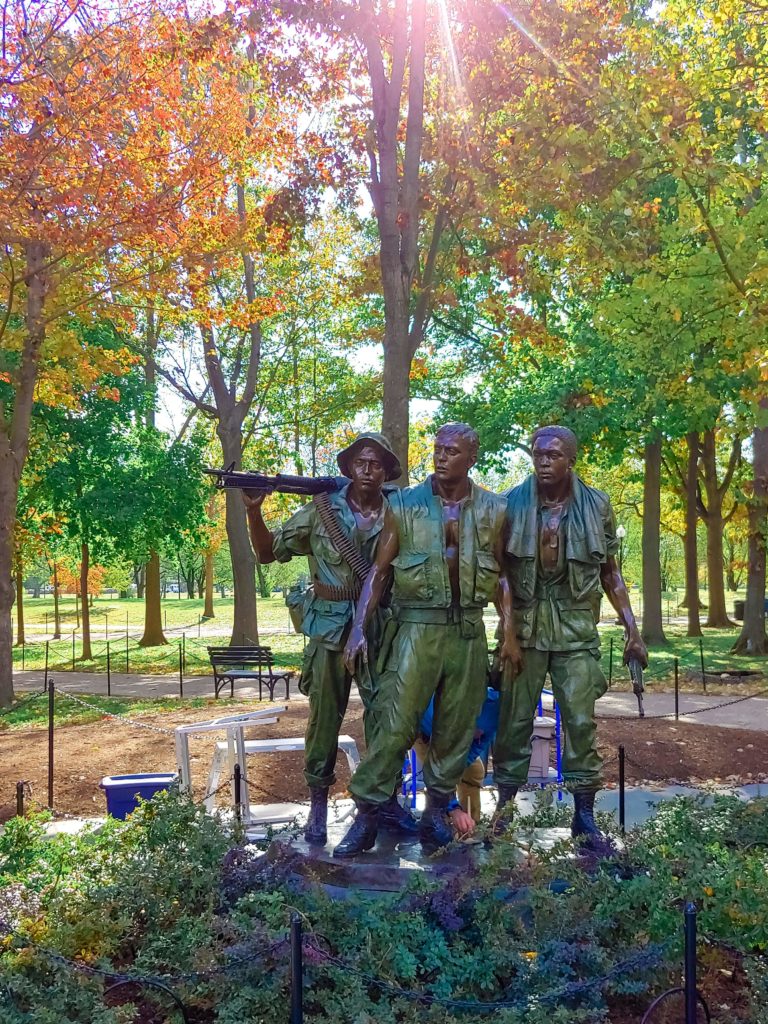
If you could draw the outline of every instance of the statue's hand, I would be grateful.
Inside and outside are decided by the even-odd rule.
[[[458,838],[463,838],[471,835],[475,828],[476,823],[469,813],[460,808],[457,808],[449,812],[448,816],[453,826],[457,833]]]
[[[364,631],[360,626],[353,626],[343,653],[344,662],[351,675],[355,674],[358,661],[360,657],[365,665],[368,661],[368,646]]]
[[[644,669],[648,667],[648,653],[647,648],[639,633],[635,630],[628,635],[625,645],[624,652],[624,663],[628,664],[631,658],[636,658]]]
[[[499,654],[501,663],[502,671],[510,673],[512,678],[516,677],[522,672],[523,664],[523,655],[517,639],[515,635],[511,633],[504,636],[503,642]]]
[[[261,509],[263,502],[270,492],[253,489],[243,489],[241,492],[246,511],[257,510]]]

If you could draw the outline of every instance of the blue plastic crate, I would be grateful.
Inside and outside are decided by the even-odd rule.
[[[105,791],[108,814],[117,819],[125,819],[138,805],[139,799],[149,800],[158,792],[167,790],[178,780],[177,773],[154,773],[111,776],[104,777],[99,786]]]

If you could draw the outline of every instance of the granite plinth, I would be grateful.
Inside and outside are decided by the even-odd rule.
[[[448,875],[464,871],[469,867],[487,862],[491,852],[478,841],[454,843],[444,851],[431,855],[424,854],[419,840],[381,833],[373,850],[350,859],[333,859],[333,850],[345,835],[348,825],[329,825],[327,845],[321,846],[308,844],[302,837],[280,836],[273,840],[267,852],[268,859],[282,859],[288,854],[294,857],[294,872],[302,878],[329,887],[382,893],[402,891],[416,875],[443,879]],[[509,851],[510,863],[522,863],[540,851],[550,850],[558,843],[570,838],[570,830],[562,828],[547,828],[518,833],[513,841],[506,841],[505,846]]]

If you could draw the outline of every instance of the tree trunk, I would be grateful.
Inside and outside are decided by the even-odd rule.
[[[744,621],[740,634],[732,650],[735,654],[758,655],[768,654],[768,639],[766,635],[765,601],[766,589],[766,537],[768,533],[768,427],[759,426],[754,429],[752,442],[753,460],[753,489],[748,505],[748,520],[749,526],[747,586]],[[759,403],[761,416],[768,414],[768,397],[763,397]]]
[[[233,489],[225,489],[225,523],[232,565],[234,597],[234,615],[231,645],[258,643],[258,633],[255,570],[255,558],[250,541],[244,504],[240,493]],[[241,439],[239,430],[235,433],[229,433],[220,421],[218,429],[225,465],[234,464],[237,469],[241,463]]]
[[[24,610],[23,595],[24,597],[23,576],[23,566],[20,558],[16,558],[15,575],[16,598],[17,612],[17,631],[16,646],[23,646],[25,643],[25,633]]]
[[[735,563],[736,559],[736,552],[735,545],[732,538],[726,530],[724,537],[724,542],[726,554],[725,570],[726,572],[726,587],[728,591],[733,592],[737,591],[740,582],[736,577]]]
[[[269,586],[263,567],[258,558],[255,558],[255,566],[258,582],[259,595],[264,599],[269,598],[270,594]]]
[[[642,532],[642,585],[643,601],[642,636],[647,644],[657,645],[667,643],[663,627],[660,547],[661,489],[661,468],[662,448],[660,439],[646,444],[644,456],[645,465]]]
[[[692,637],[702,636],[699,614],[697,529],[698,519],[698,478],[699,438],[697,432],[689,432],[686,436],[688,451],[685,500],[685,529],[684,540],[687,610],[688,623],[687,636]]]
[[[135,580],[137,591],[137,600],[143,600],[145,595],[145,583],[146,573],[145,566],[141,565],[135,575]]]
[[[40,352],[46,333],[44,303],[50,285],[47,264],[50,253],[48,244],[36,241],[24,243],[26,300],[25,315],[26,332],[18,366],[10,430],[5,417],[0,418],[0,707],[9,707],[13,700],[13,660],[12,611],[15,595],[13,580],[14,543],[13,539],[20,477],[28,452],[30,423]],[[31,218],[38,221],[43,215],[34,211]]]
[[[60,602],[60,588],[58,578],[58,569],[57,560],[53,561],[53,586],[54,608],[54,629],[53,640],[61,639],[61,625]]]
[[[90,609],[88,597],[89,554],[89,548],[87,542],[82,542],[81,548],[80,587],[82,615],[82,647],[81,660],[86,661],[92,660],[91,638],[90,631]]]
[[[213,552],[208,551],[205,555],[204,605],[203,616],[204,619],[209,619],[215,617],[214,606],[214,559]]]
[[[160,557],[157,552],[153,552],[145,568],[145,610],[144,631],[138,646],[147,647],[159,646],[167,643],[163,630],[161,608]]]
[[[76,625],[76,629],[80,629],[80,612],[79,595],[76,589],[75,596],[75,603]]]
[[[12,452],[4,453],[0,465],[0,707],[9,707],[13,700],[13,659],[12,610],[15,598],[15,590],[13,580],[13,532],[16,510],[17,481],[13,480],[12,459]]]
[[[716,436],[714,429],[704,432],[701,454],[706,503],[703,516],[707,532],[708,604],[707,627],[726,628],[734,624],[728,618],[725,595],[723,534],[724,530],[723,504],[733,471],[730,467],[722,486],[718,480],[717,469]],[[740,458],[741,442],[736,440],[732,457],[733,463]]]

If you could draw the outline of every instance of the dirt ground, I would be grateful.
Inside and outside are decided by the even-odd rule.
[[[768,733],[662,720],[599,721],[599,744],[606,763],[606,778],[609,785],[618,783],[617,746],[624,743],[627,757],[627,783],[671,781],[686,782],[754,782],[768,780]],[[106,800],[98,784],[104,775],[175,770],[174,738],[106,718],[93,724],[58,726],[55,736],[54,806],[57,810],[77,814],[103,815]],[[45,804],[47,789],[47,730],[29,729],[22,732],[7,731],[0,736],[0,821],[14,813],[16,781],[26,781],[33,801]],[[270,803],[305,799],[301,752],[249,757],[249,776],[252,802]],[[303,702],[290,707],[275,725],[253,729],[252,735],[257,738],[302,736],[309,707]],[[191,738],[190,745],[195,792],[201,796],[205,791],[214,738],[212,734]],[[212,718],[210,708],[197,711],[134,716],[138,720],[171,729],[182,722]],[[361,704],[351,704],[342,730],[353,737],[363,752]],[[336,792],[343,793],[350,779],[347,763],[343,755],[338,758]],[[243,704],[243,711],[254,706]]]

